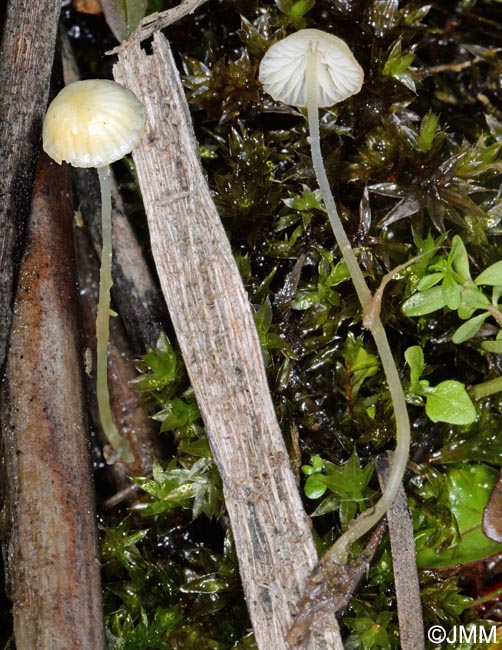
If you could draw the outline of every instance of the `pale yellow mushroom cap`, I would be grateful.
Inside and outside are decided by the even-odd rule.
[[[133,93],[118,83],[108,80],[85,80],[73,83],[65,87],[50,104],[43,125],[43,147],[46,153],[59,164],[65,161],[76,167],[102,167],[120,159],[132,150],[140,141],[144,130],[145,114],[143,105]]]
[[[350,96],[359,92],[363,83],[364,73],[347,44],[340,38],[316,29],[303,29],[285,38],[271,46],[262,59],[259,70],[259,78],[266,92],[276,100],[289,105],[300,106],[307,106],[306,78],[307,52],[317,51],[318,107],[326,107],[342,101]]]

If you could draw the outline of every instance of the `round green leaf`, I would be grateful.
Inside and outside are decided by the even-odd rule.
[[[446,422],[452,424],[463,425],[470,424],[476,420],[476,410],[463,384],[454,380],[447,380],[430,389],[426,397],[426,415],[434,422]]]

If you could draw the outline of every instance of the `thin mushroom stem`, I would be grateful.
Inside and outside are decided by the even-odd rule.
[[[346,564],[351,545],[373,527],[392,505],[403,477],[408,459],[410,443],[410,424],[404,396],[400,380],[384,328],[379,317],[379,309],[374,309],[372,316],[365,323],[372,333],[387,380],[394,410],[396,425],[396,446],[393,463],[387,485],[380,499],[374,507],[359,515],[325,555],[326,560],[333,560],[342,565]],[[306,74],[308,122],[313,165],[321,193],[335,237],[350,274],[364,312],[371,311],[372,295],[357,261],[355,254],[342,225],[330,188],[323,162],[320,141],[318,106],[318,77],[317,70],[319,63],[317,52],[312,48],[307,54]]]
[[[99,297],[96,322],[97,356],[97,383],[96,387],[98,408],[102,429],[115,453],[107,458],[107,462],[112,463],[118,460],[129,464],[135,460],[129,441],[121,436],[115,424],[111,410],[108,385],[107,366],[109,333],[110,303],[110,293],[112,285],[112,233],[111,210],[111,195],[109,178],[110,170],[109,165],[98,168],[101,195],[102,209],[102,243]]]

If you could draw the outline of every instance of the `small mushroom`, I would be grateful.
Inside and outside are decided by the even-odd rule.
[[[143,105],[133,93],[118,83],[107,80],[86,80],[73,83],[65,87],[50,104],[43,125],[43,147],[47,154],[59,164],[65,161],[76,167],[97,167],[100,184],[102,204],[102,244],[99,299],[96,322],[97,352],[97,403],[102,427],[114,452],[107,460],[111,463],[120,460],[127,463],[133,462],[134,458],[129,442],[121,436],[113,419],[110,406],[107,375],[107,354],[108,350],[112,253],[111,201],[109,178],[109,165],[123,157],[139,144],[144,130],[145,116]]]
[[[374,507],[361,514],[338,540],[326,555],[340,564],[346,564],[350,546],[378,522],[392,504],[402,480],[409,454],[410,436],[410,427],[404,395],[395,363],[380,317],[381,290],[373,299],[338,214],[324,166],[321,150],[318,109],[336,104],[359,92],[362,86],[364,73],[346,43],[336,36],[314,29],[303,29],[289,36],[271,46],[261,61],[259,75],[265,91],[278,101],[295,106],[306,107],[308,120],[313,165],[321,193],[334,234],[348,268],[363,310],[363,323],[373,335],[386,376],[393,403],[396,422],[396,448],[389,480],[380,500]]]

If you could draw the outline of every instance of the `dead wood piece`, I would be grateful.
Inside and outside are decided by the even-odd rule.
[[[302,650],[309,647],[312,635],[318,633],[315,624],[337,613],[341,614],[348,605],[352,596],[357,590],[361,582],[367,573],[370,563],[383,539],[386,527],[385,521],[381,521],[375,528],[362,554],[346,566],[342,567],[335,562],[327,555],[319,562],[309,576],[306,587],[298,606],[298,610],[295,622],[288,634],[288,640],[291,647],[297,650]]]
[[[390,538],[400,635],[401,649],[406,650],[420,650],[425,648],[424,626],[422,612],[419,581],[416,563],[416,556],[412,522],[404,489],[401,485],[393,505],[387,512],[387,516]],[[388,479],[392,456],[390,451],[386,456],[382,455],[377,460],[376,468],[382,491]]]
[[[99,650],[105,647],[94,502],[80,362],[71,220],[71,207],[68,201],[68,176],[43,154],[39,162],[25,254],[22,263],[16,300],[2,404],[6,482],[8,591],[13,604],[15,642],[17,650]]]
[[[39,147],[42,119],[46,107],[56,40],[56,33],[61,4],[60,0],[8,0],[0,56],[0,159],[2,163],[2,172],[0,176],[0,377],[4,367],[7,341],[11,322],[19,259],[21,254],[24,229],[30,211],[31,193]]]
[[[147,123],[145,137],[133,154],[147,214],[154,257],[162,287],[186,365],[205,424],[212,451],[223,481],[225,500],[232,526],[244,589],[258,647],[262,650],[287,650],[286,635],[293,622],[297,604],[309,574],[317,562],[315,548],[271,400],[262,355],[250,305],[202,170],[186,101],[170,49],[165,38],[157,33],[154,37],[152,55],[148,55],[134,42],[121,51],[113,75],[136,94],[146,106]],[[343,648],[335,616],[323,620],[316,648]]]

